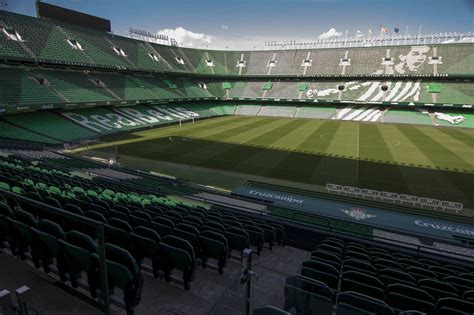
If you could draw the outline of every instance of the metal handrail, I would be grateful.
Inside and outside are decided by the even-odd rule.
[[[0,194],[8,196],[16,200],[20,200],[23,202],[36,206],[41,206],[41,211],[45,211],[59,216],[64,217],[95,228],[97,233],[98,247],[99,261],[100,271],[101,291],[104,308],[104,314],[110,314],[110,305],[107,270],[105,248],[104,223],[70,212],[55,207],[11,192],[0,188]]]

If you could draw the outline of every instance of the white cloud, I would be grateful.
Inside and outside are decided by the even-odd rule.
[[[337,32],[335,28],[331,28],[326,32],[322,33],[318,38],[320,40],[324,40],[332,38],[340,37],[342,34],[341,32]]]
[[[157,32],[163,34],[175,39],[180,46],[186,46],[190,47],[203,46],[211,44],[214,38],[214,36],[206,34],[201,33],[197,33],[187,30],[182,27],[177,27],[174,29],[164,29]]]
[[[226,25],[222,25],[222,29],[224,30],[228,30],[228,26]]]

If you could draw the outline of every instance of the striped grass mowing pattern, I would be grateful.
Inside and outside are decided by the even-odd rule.
[[[118,145],[119,155],[143,158],[151,161],[164,161],[265,177],[282,179],[295,182],[323,185],[330,182],[418,195],[463,202],[467,206],[474,207],[474,194],[472,188],[474,181],[474,131],[426,126],[362,123],[358,122],[291,118],[276,118],[227,116],[176,126],[172,126],[134,133],[134,137],[115,138],[112,142],[94,146],[93,150],[111,151],[106,147]],[[219,176],[211,171],[208,176]]]

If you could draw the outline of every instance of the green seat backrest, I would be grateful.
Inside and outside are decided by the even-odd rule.
[[[12,192],[20,195],[24,195],[25,191],[22,188],[15,186],[11,188],[11,190]]]
[[[145,227],[140,227],[142,226],[138,227],[135,227],[134,229],[134,233],[141,236],[154,240],[156,243],[160,243],[161,242],[161,238],[159,234],[155,231],[152,229]]]
[[[156,222],[152,221],[150,224],[150,227],[154,230],[162,237],[163,237],[172,233],[172,228],[169,226]]]
[[[98,212],[94,211],[87,211],[83,214],[87,217],[92,219],[103,223],[107,223],[107,220],[104,215]]]
[[[130,282],[133,280],[133,276],[127,267],[119,263],[107,259],[107,272],[109,281],[112,285],[124,290],[128,287]]]
[[[134,233],[130,233],[130,241],[133,245],[131,249],[132,251],[140,256],[146,257],[150,257],[151,258],[156,252],[158,248],[158,244],[154,240]]]
[[[57,195],[61,195],[61,191],[58,187],[52,186],[50,187],[49,188],[49,193],[55,194]]]
[[[67,242],[75,246],[77,246],[91,253],[97,253],[97,247],[93,239],[89,236],[78,231],[73,230],[66,233],[66,238]]]
[[[237,234],[229,232],[226,232],[226,237],[228,241],[229,247],[231,249],[235,249],[241,251],[249,247],[249,238],[243,234]]]
[[[164,237],[163,238],[163,242],[172,246],[185,250],[190,256],[194,263],[195,257],[195,252],[193,246],[187,241],[178,237],[172,235],[168,235]]]
[[[67,242],[62,240],[58,240],[63,247],[69,260],[69,264],[74,265],[76,271],[88,271],[92,260],[92,254],[88,251],[80,247]]]
[[[125,231],[121,229],[113,227],[107,224],[104,227],[105,240],[108,242],[124,247],[128,247],[129,243],[129,234]]]
[[[253,309],[252,314],[255,315],[291,315],[291,313],[285,311],[272,306],[264,306],[266,307],[255,308]]]
[[[201,246],[205,252],[209,257],[215,258],[219,258],[227,254],[227,250],[225,244],[220,241],[206,237],[206,236],[201,235],[200,239],[201,245]]]
[[[17,235],[21,238],[21,242],[25,245],[31,243],[32,237],[32,233],[29,226],[28,225],[24,223],[11,218],[7,218],[7,219],[9,226],[9,233],[12,237]],[[13,229],[14,231],[10,230]]]
[[[339,270],[338,270],[334,267],[333,266],[320,261],[310,260],[308,261],[304,261],[302,264],[303,267],[306,267],[311,268],[316,270],[325,272],[330,274],[339,275]]]
[[[43,219],[38,222],[38,229],[55,237],[56,238],[61,239],[65,239],[65,233],[60,225],[56,223],[46,219]]]
[[[113,244],[107,243],[105,245],[106,255],[107,259],[113,261],[117,262],[127,267],[134,276],[139,272],[139,267],[135,259],[128,251],[123,248],[117,246]]]
[[[225,229],[223,225],[217,222],[210,221],[206,221],[203,226],[204,228],[209,227],[216,230],[220,231],[222,234],[225,230]]]
[[[47,250],[51,255],[55,256],[58,254],[60,246],[57,238],[49,234],[39,230],[35,228],[31,228],[31,229],[33,233],[33,238],[35,241],[39,241]]]
[[[16,209],[15,212],[15,218],[19,221],[24,223],[30,226],[37,227],[37,222],[33,215],[30,213],[26,211],[20,209]]]
[[[204,231],[201,235],[218,241],[224,244],[224,245],[227,251],[228,246],[228,242],[226,238],[222,233],[218,233],[211,231]]]
[[[338,282],[338,277],[333,274],[331,274],[313,269],[312,268],[302,267],[301,271],[301,275],[320,281],[324,283],[330,287],[331,288],[337,288]]]
[[[198,239],[198,238],[195,234],[185,231],[182,230],[178,228],[175,228],[173,231],[173,235],[188,241],[191,245],[195,245],[197,243]]]
[[[193,265],[193,260],[187,251],[184,250],[165,243],[164,242],[160,244],[160,251],[165,258],[167,262],[173,269],[177,269],[183,271],[190,269]]]
[[[2,214],[8,217],[14,217],[14,213],[10,206],[8,204],[1,202],[0,203],[0,214]]]
[[[181,223],[177,225],[176,224],[176,228],[193,234],[197,237],[199,237],[200,233],[198,229],[194,226],[185,223]]]
[[[108,220],[108,224],[112,226],[123,230],[129,233],[133,231],[132,227],[130,225],[127,221],[116,218],[112,218]]]

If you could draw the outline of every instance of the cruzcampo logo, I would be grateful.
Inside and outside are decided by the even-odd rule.
[[[368,214],[365,209],[359,208],[351,208],[349,209],[339,209],[343,212],[352,218],[356,220],[362,220],[369,219],[374,217],[376,216],[372,214]]]

